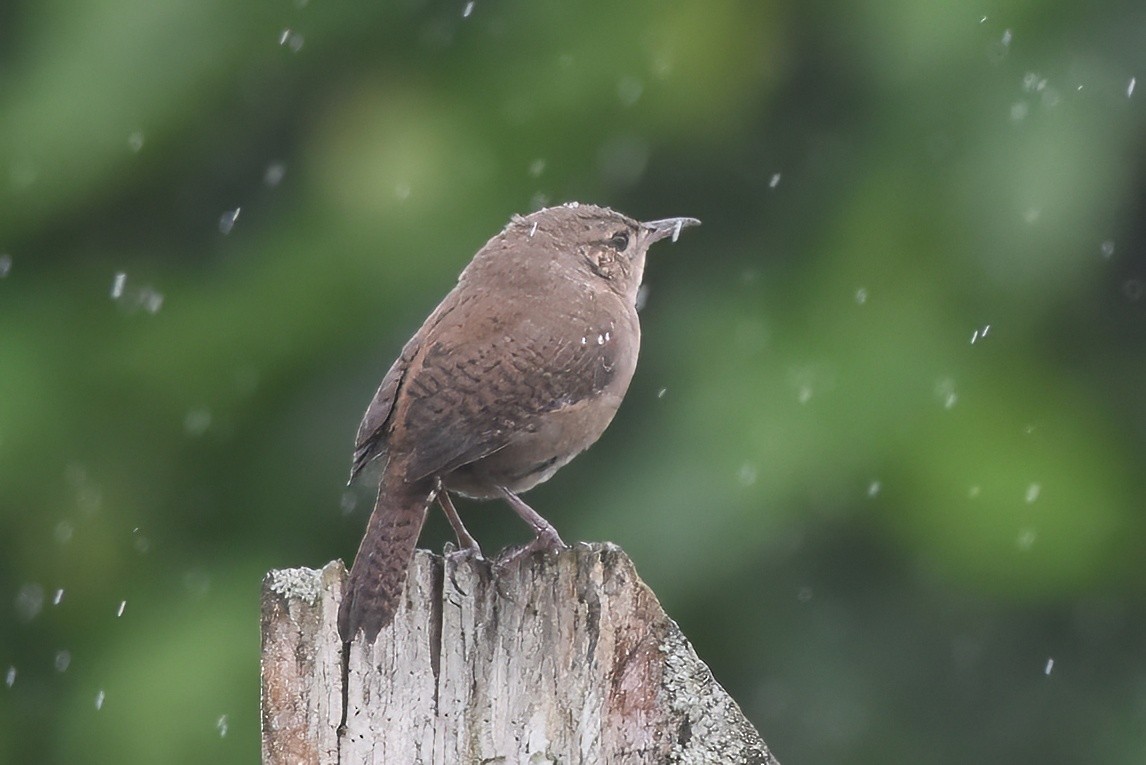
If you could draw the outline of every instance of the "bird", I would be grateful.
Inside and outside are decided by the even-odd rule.
[[[400,603],[414,549],[430,506],[437,500],[454,530],[460,549],[481,555],[480,547],[463,524],[450,495],[505,502],[533,529],[534,537],[516,555],[565,546],[556,529],[519,496],[550,477],[598,439],[616,414],[634,373],[641,341],[637,301],[649,246],[701,221],[683,217],[641,222],[605,207],[571,202],[514,217],[474,255],[455,285],[403,348],[382,380],[361,421],[355,440],[351,482],[371,463],[381,465],[377,497],[346,583],[337,619],[340,638],[348,644],[361,632],[370,644],[391,622]]]

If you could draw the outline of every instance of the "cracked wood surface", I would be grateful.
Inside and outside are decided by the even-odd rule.
[[[263,589],[262,748],[264,765],[315,763],[749,763],[778,765],[759,735],[712,676],[619,548],[607,545],[578,545],[562,552],[535,555],[495,572],[488,562],[457,555],[446,559],[419,549],[396,618],[371,647],[357,640],[345,656],[334,623],[346,573],[339,561],[320,570],[292,569],[269,572]]]

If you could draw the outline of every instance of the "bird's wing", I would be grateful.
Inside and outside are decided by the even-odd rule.
[[[387,451],[395,407],[411,366],[415,361],[422,347],[424,338],[433,335],[436,326],[459,305],[455,292],[450,293],[425,321],[422,326],[406,344],[386,374],[362,418],[355,438],[355,449],[350,482],[371,462]]]
[[[439,331],[411,366],[401,390],[407,441],[416,446],[406,472],[408,481],[446,473],[491,454],[508,445],[518,435],[531,429],[539,416],[599,396],[616,374],[619,350],[613,338],[598,333],[582,334],[591,323],[580,321],[534,323],[526,318],[500,318],[486,327],[450,322],[439,323]]]
[[[353,481],[366,465],[386,451],[388,424],[394,405],[398,390],[406,374],[410,361],[417,352],[418,344],[416,335],[406,345],[385,376],[363,416],[357,432],[350,481]]]

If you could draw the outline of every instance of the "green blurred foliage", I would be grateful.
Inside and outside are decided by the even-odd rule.
[[[283,0],[247,3],[132,0],[43,1],[0,6],[0,678],[0,762],[254,762],[258,751],[258,595],[262,571],[352,556],[369,506],[369,487],[343,490],[357,420],[393,357],[474,251],[513,214],[572,199],[610,205],[640,218],[697,215],[705,225],[651,254],[642,361],[625,405],[603,441],[530,496],[568,539],[611,539],[622,546],[784,762],[1141,762],[1146,753],[1144,559],[1146,189],[1146,11],[1136,3],[985,3],[587,2]],[[465,508],[488,551],[527,535],[501,506]],[[423,543],[438,548],[449,529],[433,518]]]

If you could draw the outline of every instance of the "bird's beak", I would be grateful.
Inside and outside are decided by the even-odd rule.
[[[676,241],[682,229],[687,226],[700,225],[701,221],[695,218],[680,217],[640,223],[641,228],[645,233],[648,245],[665,238],[671,236],[672,241]]]

